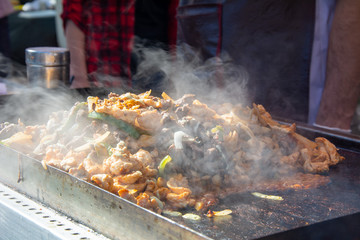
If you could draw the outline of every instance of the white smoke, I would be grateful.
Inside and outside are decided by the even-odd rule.
[[[149,90],[147,86],[154,87],[153,91],[156,93],[166,92],[175,99],[180,97],[187,93],[195,94],[200,99],[212,102],[238,102],[247,103],[246,86],[248,79],[248,72],[241,66],[234,65],[232,61],[228,55],[224,54],[220,57],[211,58],[203,62],[196,51],[187,45],[178,46],[176,54],[167,52],[158,48],[144,48],[138,47],[135,51],[141,52],[142,60],[138,66],[134,79],[138,81],[135,85],[144,91]],[[159,80],[158,84],[153,82]]]

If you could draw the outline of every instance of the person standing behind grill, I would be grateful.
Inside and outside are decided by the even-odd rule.
[[[337,0],[331,30],[329,37],[329,45],[327,55],[325,78],[324,88],[321,97],[321,101],[316,116],[315,125],[336,130],[350,132],[351,125],[358,102],[360,98],[360,1],[354,0]]]
[[[244,67],[249,72],[248,91],[252,102],[263,105],[272,115],[278,118],[310,123],[325,128],[330,128],[340,131],[349,132],[351,123],[360,93],[360,1],[354,0],[261,0],[257,1],[245,0],[234,1],[230,0],[219,1],[181,0],[178,7],[179,23],[179,29],[178,42],[187,44],[199,50],[203,58],[220,57],[222,53],[228,54],[234,63]],[[333,22],[331,26],[332,14],[334,13]]]
[[[154,77],[147,85],[142,84],[142,78],[135,85],[133,77],[136,73],[140,61],[141,63],[141,51],[135,51],[133,46],[140,44],[146,48],[159,48],[167,51],[172,46],[176,44],[176,22],[175,17],[178,0],[77,0],[63,0],[63,11],[62,16],[67,44],[71,54],[70,75],[73,76],[72,88],[82,88],[95,86],[102,87],[130,87],[147,88],[155,86],[159,87],[156,82],[164,79]]]

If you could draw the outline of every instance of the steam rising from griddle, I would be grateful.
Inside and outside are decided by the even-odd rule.
[[[248,75],[246,71],[243,67],[234,65],[230,57],[224,54],[220,57],[210,58],[204,62],[196,51],[189,46],[183,44],[177,48],[176,56],[161,51],[155,54],[159,54],[163,57],[154,58],[153,52],[145,52],[145,57],[144,66],[149,62],[153,64],[156,63],[161,70],[163,71],[173,84],[173,88],[170,93],[174,93],[174,98],[179,98],[185,94],[194,94],[200,99],[207,99],[212,102],[228,102],[233,100],[237,102],[244,102],[246,99],[246,86],[248,79]],[[142,75],[147,75],[147,68],[138,68]],[[156,58],[161,61],[156,62]]]
[[[144,47],[141,43],[134,44],[133,52],[135,60],[138,63],[136,71],[132,77],[132,85],[129,87],[128,80],[120,77],[109,76],[98,73],[93,73],[96,77],[102,87],[108,85],[121,86],[116,89],[109,89],[118,92],[132,92],[139,93],[151,89],[153,94],[158,95],[165,91],[175,99],[189,93],[195,94],[200,99],[207,99],[211,102],[233,102],[249,104],[247,94],[246,87],[248,80],[248,72],[241,66],[235,65],[230,57],[226,54],[203,61],[196,50],[185,44],[178,46],[176,53],[166,51],[160,48],[154,47]],[[119,82],[122,84],[111,84],[115,82]]]
[[[139,91],[142,86],[136,85],[131,88],[110,89],[116,93],[110,94],[107,99],[89,97],[86,103],[76,104],[68,111],[75,101],[81,101],[82,97],[70,92],[65,88],[51,89],[31,88],[21,95],[22,102],[9,100],[9,109],[21,110],[25,116],[46,125],[26,128],[21,136],[28,142],[34,141],[30,154],[47,164],[60,168],[80,178],[87,180],[140,205],[161,212],[164,202],[171,208],[194,207],[198,210],[207,208],[216,203],[216,197],[230,186],[239,191],[244,191],[278,186],[276,181],[287,179],[281,187],[290,188],[314,186],[319,183],[326,183],[328,178],[317,175],[315,184],[311,185],[311,175],[303,172],[319,173],[328,171],[330,165],[334,165],[342,160],[333,145],[325,139],[320,138],[313,142],[297,134],[295,125],[289,126],[276,123],[261,105],[250,105],[246,103],[246,90],[247,75],[245,70],[231,64],[231,60],[225,56],[221,59],[214,58],[202,63],[196,55],[188,51],[178,52],[176,60],[164,51],[152,49],[141,49],[143,58],[135,78],[143,80],[149,84],[152,76],[161,73],[163,80],[172,82],[172,89],[161,97],[155,97],[146,92],[138,95],[130,93],[122,94],[126,91]],[[9,145],[18,140],[5,140]],[[223,88],[219,88],[219,80],[223,81]],[[162,82],[157,90],[165,87]],[[161,165],[166,158],[171,160]],[[304,179],[308,185],[301,185]],[[49,114],[55,111],[60,113]]]
[[[119,77],[104,75],[100,73],[93,73],[99,81],[102,90],[97,92],[102,93],[118,92],[116,93],[133,92],[137,93],[151,89],[154,95],[158,95],[165,91],[175,99],[189,93],[195,94],[200,100],[208,100],[209,103],[232,102],[248,104],[246,94],[246,84],[248,80],[248,76],[246,71],[243,67],[233,65],[231,59],[224,54],[221,58],[212,58],[203,62],[196,51],[187,45],[178,46],[176,54],[170,53],[159,48],[151,48],[145,47],[140,44],[135,44],[134,49],[135,55],[141,55],[141,60],[133,77],[136,82],[131,86],[128,85],[128,80]],[[71,107],[73,103],[82,99],[82,95],[77,95],[74,91],[68,92],[66,87],[62,85],[55,89],[46,89],[35,86],[26,80],[26,67],[14,62],[8,66],[9,74],[6,82],[14,96],[9,98],[6,105],[2,109],[1,121],[13,121],[20,118],[27,123],[37,123],[45,121],[51,112],[67,109]],[[114,84],[115,87],[103,87],[111,84],[115,82],[120,82],[120,84]],[[219,88],[219,82],[223,87]],[[16,95],[20,92],[20,96]]]
[[[13,93],[15,89],[19,88],[23,88],[25,87],[23,86],[27,84],[26,71],[26,67],[16,62],[11,60],[10,58],[6,57],[1,53],[0,54],[0,80],[7,85],[7,93]]]

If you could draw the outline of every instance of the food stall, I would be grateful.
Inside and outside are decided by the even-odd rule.
[[[84,89],[70,90],[67,86],[47,88],[42,85],[14,94],[8,94],[1,99],[0,138],[0,232],[9,239],[37,238],[46,239],[340,239],[357,239],[360,235],[358,225],[360,221],[360,138],[354,135],[328,131],[300,123],[293,123],[286,119],[275,119],[260,105],[255,104],[245,107],[234,104],[213,104],[190,94],[174,99],[165,93],[154,96],[150,91],[138,94],[109,91],[105,89]]]

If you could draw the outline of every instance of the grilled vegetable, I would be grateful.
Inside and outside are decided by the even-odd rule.
[[[191,220],[197,221],[201,220],[201,217],[198,215],[190,213],[186,213],[188,214],[184,214],[182,217],[186,219]]]
[[[231,214],[232,212],[232,210],[228,209],[224,209],[226,210],[219,211],[215,211],[209,210],[206,215],[207,217],[211,217],[218,216],[218,217],[222,216],[226,216]]]
[[[76,149],[73,150],[77,152],[88,150],[87,149],[91,148],[91,146],[97,144],[101,144],[110,136],[110,132],[108,131],[106,132],[102,135],[95,139],[89,141],[85,144],[76,148]]]
[[[165,168],[166,164],[170,162],[172,159],[170,155],[168,155],[164,157],[160,163],[158,168],[159,170],[159,175],[162,176],[164,175]]]
[[[178,217],[182,216],[182,213],[177,211],[163,210],[165,211],[162,211],[163,214],[168,215],[174,217]]]
[[[140,136],[141,135],[139,131],[133,126],[125,122],[110,115],[103,113],[99,113],[95,111],[93,111],[88,114],[89,119],[90,118],[104,121],[114,126],[127,133],[132,137],[136,139],[138,139]]]
[[[251,194],[257,197],[271,200],[276,200],[280,201],[284,200],[281,196],[269,195],[263,194],[258,192],[254,192]]]
[[[87,102],[83,102],[76,104],[71,110],[67,119],[63,126],[61,127],[60,132],[65,131],[71,127],[74,124],[76,117],[77,112],[81,109],[80,108],[87,105]]]

